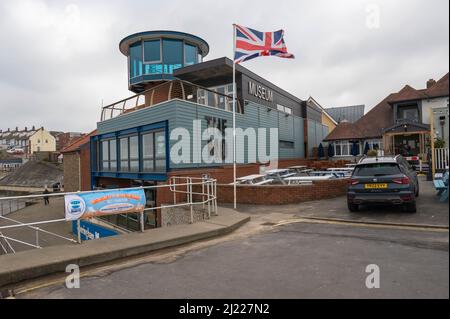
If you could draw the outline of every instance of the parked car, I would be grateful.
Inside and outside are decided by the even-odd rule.
[[[8,152],[6,153],[16,155],[20,155],[25,153],[24,149],[20,148],[12,148],[6,151]]]
[[[402,156],[396,156],[372,157],[363,157],[356,166],[350,179],[347,194],[348,209],[353,212],[358,211],[359,205],[366,204],[381,204],[402,205],[407,212],[416,212],[416,199],[419,195],[419,185],[416,172]]]
[[[61,183],[59,182],[55,183],[52,186],[53,192],[60,192],[62,187]]]

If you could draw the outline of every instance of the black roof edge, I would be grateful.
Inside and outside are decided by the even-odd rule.
[[[185,74],[216,66],[225,65],[233,69],[233,61],[227,57],[215,58],[217,59],[207,61],[189,66],[178,69],[174,71],[173,75],[176,77]],[[303,100],[297,97],[260,76],[239,64],[236,64],[236,72],[243,74],[259,82],[285,96],[299,103],[305,102],[307,100]]]

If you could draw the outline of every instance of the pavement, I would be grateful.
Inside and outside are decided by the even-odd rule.
[[[348,210],[345,196],[324,200],[307,202],[293,205],[273,206],[265,206],[239,205],[239,211],[244,212],[252,216],[260,214],[269,214],[274,212],[292,217],[311,217],[318,218],[335,219],[359,222],[372,222],[377,223],[422,225],[421,226],[429,225],[448,228],[449,224],[449,206],[448,202],[440,202],[433,185],[432,182],[426,181],[425,177],[420,177],[420,195],[417,199],[417,213],[405,213],[400,206],[380,206],[362,207],[359,212],[352,213]]]
[[[219,215],[213,217],[209,220],[192,224],[153,229],[142,232],[133,233],[84,242],[80,245],[61,245],[0,256],[0,287],[26,280],[42,276],[65,271],[68,264],[75,264],[84,267],[150,252],[161,249],[180,245],[221,235],[225,235],[239,227],[250,219],[248,215],[240,213],[230,209],[219,207]]]

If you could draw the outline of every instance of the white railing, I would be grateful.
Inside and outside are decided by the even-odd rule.
[[[438,148],[434,150],[434,157],[435,169],[438,170],[443,170],[448,169],[449,163],[449,149],[447,148]]]
[[[172,177],[167,185],[161,185],[125,188],[121,190],[144,189],[159,189],[168,188],[173,194],[173,204],[168,203],[160,206],[145,208],[143,213],[140,214],[140,224],[142,233],[145,229],[144,214],[150,211],[156,211],[163,208],[189,207],[190,211],[190,223],[194,223],[194,206],[199,205],[207,209],[209,219],[213,214],[217,216],[217,180],[209,178],[179,177]],[[41,228],[38,226],[56,223],[71,223],[64,218],[59,219],[29,222],[25,223],[17,220],[0,215],[0,221],[5,221],[12,224],[0,227],[0,253],[16,253],[10,242],[21,244],[33,248],[42,248],[39,234],[42,233],[64,240],[74,243],[81,243],[81,239],[79,230],[77,241],[72,238],[68,238]],[[62,197],[66,195],[83,193],[115,191],[119,189],[108,189],[85,192],[55,193],[46,194],[4,197],[0,197],[0,202],[7,202],[12,200],[37,199],[41,199],[45,197],[53,198]],[[28,242],[14,238],[5,234],[6,231],[20,228],[27,228],[35,231],[35,243]],[[177,200],[177,194],[185,194],[185,200]],[[196,196],[199,200],[194,200]]]

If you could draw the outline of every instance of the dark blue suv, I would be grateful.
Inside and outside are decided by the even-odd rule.
[[[365,157],[361,159],[355,168],[349,183],[347,195],[348,209],[353,212],[358,211],[360,205],[375,204],[403,205],[404,209],[409,212],[416,212],[416,199],[419,195],[419,185],[416,172],[402,156],[369,157]]]

